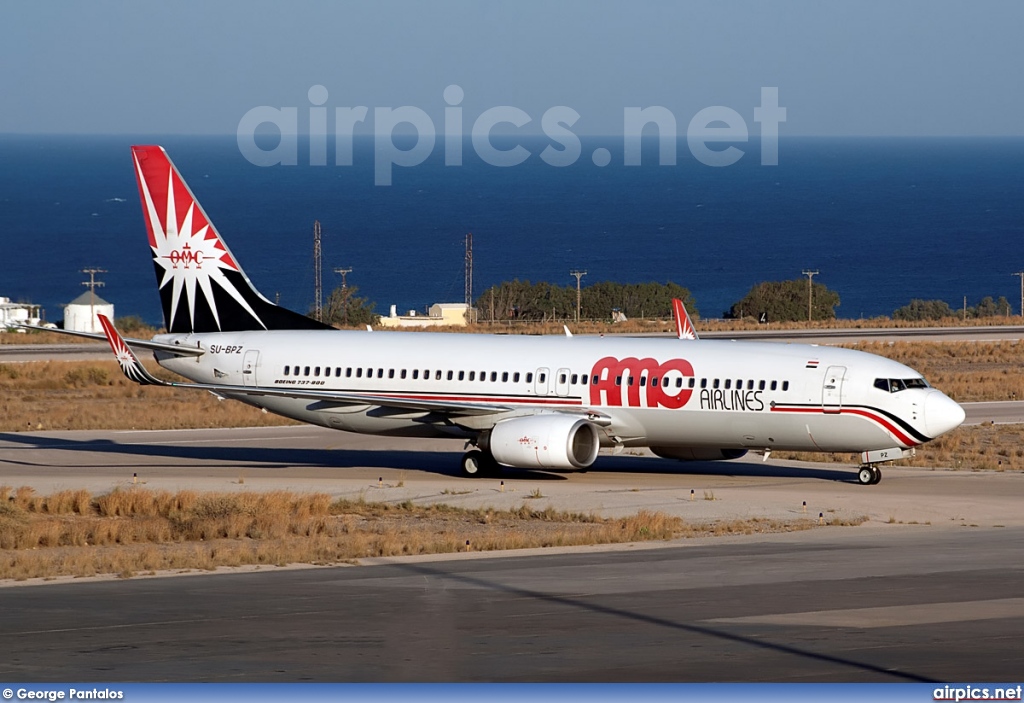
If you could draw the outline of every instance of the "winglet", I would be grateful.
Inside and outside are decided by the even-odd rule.
[[[679,339],[698,340],[699,338],[682,301],[675,297],[672,302],[673,310],[673,315],[676,327],[677,336]]]
[[[98,317],[108,342],[122,371],[128,379],[142,385],[166,385],[166,384],[152,376],[143,366],[109,319],[104,315],[98,313]]]

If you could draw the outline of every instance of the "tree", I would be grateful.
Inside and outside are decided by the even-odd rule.
[[[757,284],[741,300],[734,304],[726,314],[728,318],[758,317],[764,312],[769,321],[806,321],[808,317],[808,286],[806,281],[802,279],[777,282],[765,282]],[[841,304],[838,293],[819,283],[814,283],[812,287],[812,320],[830,320],[836,317],[835,308]]]
[[[324,309],[324,321],[329,324],[344,326],[361,326],[378,324],[380,316],[373,312],[376,303],[370,302],[365,298],[357,296],[358,286],[349,286],[344,289],[340,287],[333,290]]]
[[[986,296],[981,300],[977,306],[968,309],[968,315],[971,317],[990,317],[1004,315],[1008,314],[1011,305],[1003,295],[995,302],[991,296]]]
[[[955,316],[953,309],[943,300],[931,300],[913,299],[910,303],[894,311],[893,320],[911,321],[936,320]]]
[[[574,285],[561,286],[543,282],[534,284],[516,279],[487,289],[475,302],[481,320],[490,320],[493,311],[493,320],[519,320],[540,321],[553,319],[562,320],[574,318],[576,309],[576,290]],[[628,317],[642,317],[667,318],[672,316],[671,300],[677,297],[683,300],[691,316],[696,318],[698,313],[693,297],[687,289],[674,283],[625,284],[610,282],[601,282],[581,288],[581,316],[585,319],[610,319],[613,309],[617,308]]]

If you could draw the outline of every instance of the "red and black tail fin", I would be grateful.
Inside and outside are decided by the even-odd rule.
[[[327,329],[326,325],[271,303],[256,290],[161,146],[132,146],[132,152],[136,176],[162,303],[165,327],[170,332],[209,332],[284,329]]]
[[[697,340],[698,336],[682,300],[676,298],[672,301],[674,321],[676,326],[677,338],[682,339]]]

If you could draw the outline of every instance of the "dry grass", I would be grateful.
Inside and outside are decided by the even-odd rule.
[[[937,467],[972,470],[1024,471],[1024,425],[997,425],[987,424],[961,427],[918,448],[915,457],[895,462],[898,466]],[[853,465],[859,464],[859,454],[835,454],[796,452],[773,452],[772,457],[777,459]]]
[[[1024,399],[1024,345],[1016,341],[972,342],[871,342],[847,345],[852,348],[886,357],[907,365],[921,372],[930,383],[960,402],[1011,400]]]
[[[0,364],[0,431],[110,429],[174,429],[220,427],[240,427],[296,424],[291,421],[236,402],[218,400],[208,393],[156,387],[141,387],[124,377],[114,360],[88,362],[58,361]],[[163,379],[178,378],[152,362],[144,362],[148,370]]]
[[[0,486],[0,579],[117,574],[124,577],[162,570],[213,569],[220,566],[348,563],[365,557],[454,552],[468,548],[477,551],[642,541],[729,534],[746,534],[812,529],[816,524],[807,518],[792,522],[762,519],[696,524],[660,513],[642,511],[630,517],[609,519],[590,514],[568,513],[548,508],[538,510],[525,506],[510,510],[456,508],[445,505],[390,504],[331,499],[326,494],[165,492],[134,488],[94,497],[83,491],[64,491],[48,496],[37,496],[32,489]],[[859,524],[862,519],[829,524]]]

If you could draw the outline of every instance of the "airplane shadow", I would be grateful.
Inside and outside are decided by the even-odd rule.
[[[460,468],[461,452],[426,451],[280,448],[260,446],[210,445],[197,446],[135,443],[122,444],[106,439],[80,440],[14,433],[0,433],[0,441],[22,446],[27,449],[51,449],[62,451],[85,452],[120,456],[161,457],[176,461],[164,465],[147,462],[146,469],[181,467],[180,461],[191,462],[218,462],[217,468],[236,470],[269,470],[301,467],[320,468],[372,468],[421,471],[454,478],[462,478]],[[668,476],[673,475],[785,478],[807,478],[856,484],[856,474],[851,470],[836,470],[744,462],[684,462],[646,457],[601,456],[587,471],[591,473],[631,473]],[[511,480],[569,480],[574,472],[568,471],[505,468],[499,478]],[[9,451],[0,456],[0,464],[31,467],[47,466],[35,461],[21,460]]]

